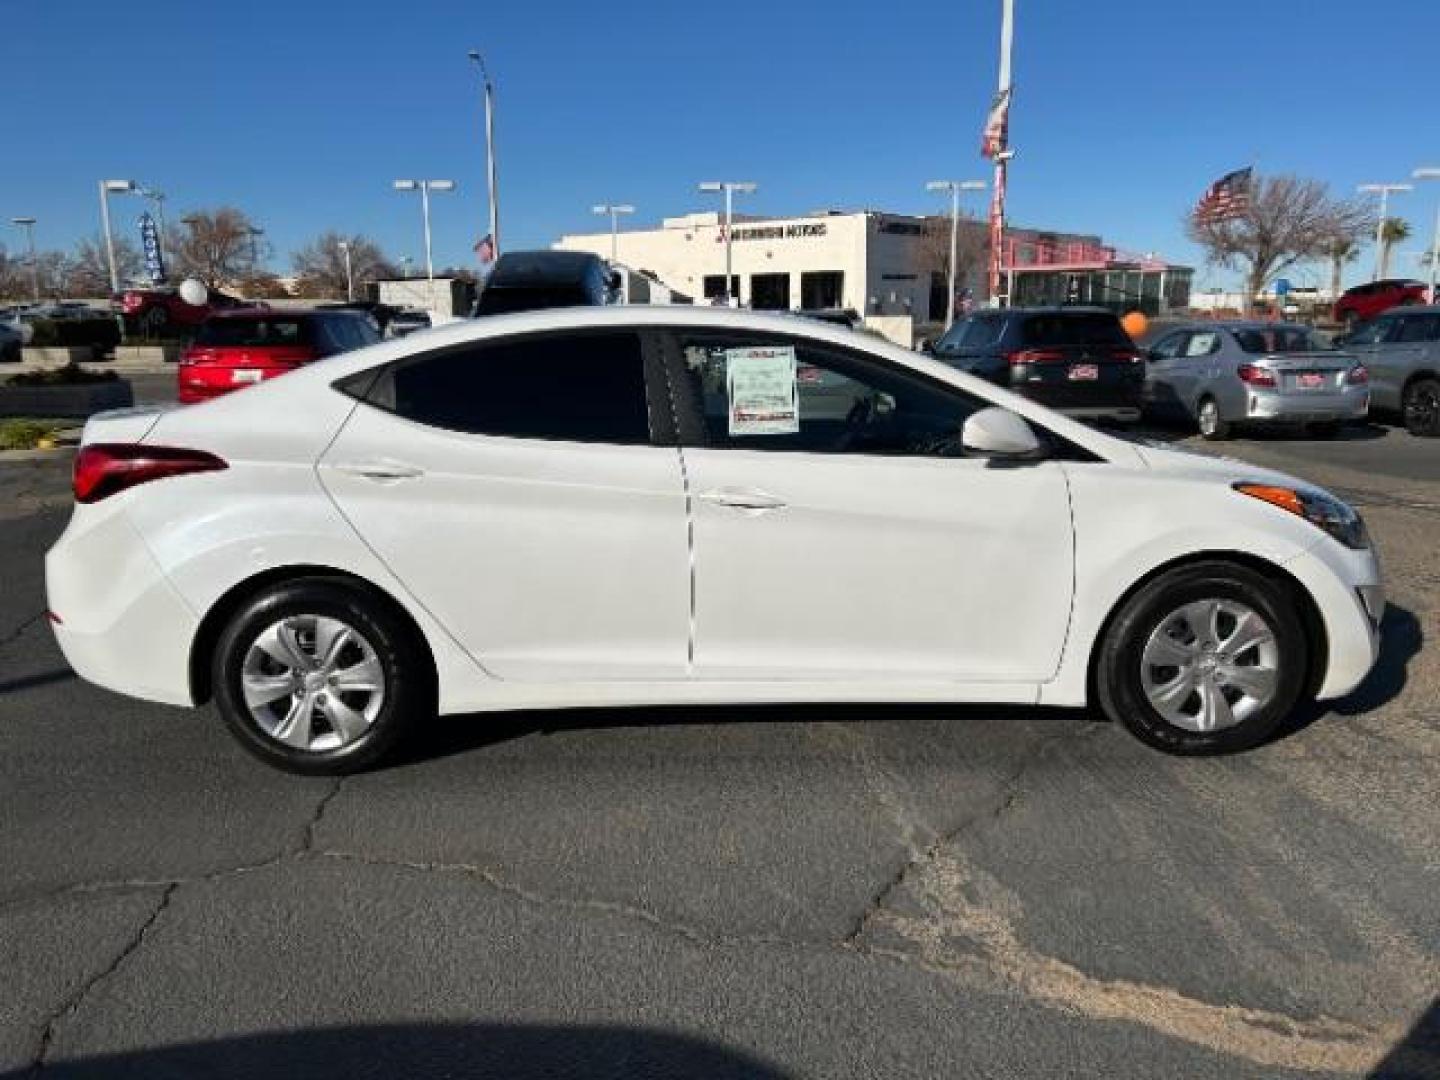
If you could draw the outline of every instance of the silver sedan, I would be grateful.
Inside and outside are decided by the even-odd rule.
[[[1369,375],[1353,355],[1340,351],[1308,327],[1293,324],[1229,321],[1200,323],[1168,328],[1149,347],[1146,358],[1146,410],[1153,415],[1192,418],[1205,439],[1226,439],[1234,425],[1304,425],[1310,433],[1323,438],[1336,435],[1344,422],[1366,418],[1370,401]]]

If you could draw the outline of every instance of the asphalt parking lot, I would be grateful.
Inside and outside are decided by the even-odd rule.
[[[135,703],[78,682],[65,667],[45,622],[41,558],[68,515],[64,453],[0,464],[0,1076],[667,1076],[1440,1076],[1440,663],[1433,643],[1440,630],[1440,445],[1374,426],[1330,444],[1275,437],[1226,444],[1225,452],[1314,478],[1361,504],[1386,563],[1391,597],[1382,664],[1352,697],[1306,714],[1286,737],[1249,755],[1207,760],[1168,759],[1082,712],[1018,709],[856,707],[613,710],[444,719],[401,766],[338,782],[279,775],[243,755],[212,714]]]

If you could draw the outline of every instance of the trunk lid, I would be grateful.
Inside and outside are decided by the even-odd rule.
[[[112,410],[95,414],[84,425],[81,440],[81,446],[97,443],[140,443],[147,437],[164,414],[178,407],[175,403]]]

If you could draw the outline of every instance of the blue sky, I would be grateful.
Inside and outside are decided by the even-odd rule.
[[[0,188],[6,247],[18,247],[10,216],[36,215],[40,246],[64,246],[98,229],[97,180],[132,177],[170,193],[170,213],[227,203],[241,207],[267,229],[282,270],[292,249],[326,228],[369,233],[393,255],[421,256],[418,198],[391,191],[394,177],[456,178],[459,193],[435,196],[436,263],[465,262],[486,216],[478,83],[465,51],[483,48],[498,83],[502,226],[507,248],[546,245],[560,233],[601,227],[588,208],[605,199],[637,204],[637,225],[708,205],[693,185],[705,178],[754,179],[761,188],[744,209],[785,215],[827,206],[921,212],[940,209],[926,179],[987,177],[977,138],[996,77],[999,0],[870,3],[830,2],[625,3],[315,0],[116,4],[109,0],[0,0],[5,129]],[[1414,166],[1440,163],[1440,2],[1395,0],[1369,16],[1351,0],[1167,2],[1163,0],[1017,0],[1011,221],[1100,234],[1121,247],[1199,263],[1181,234],[1180,216],[1214,177],[1242,164],[1318,177],[1345,193],[1364,180],[1405,180]],[[1408,250],[1425,243],[1440,194],[1440,182],[1398,197],[1393,208],[1417,229]],[[132,228],[139,200],[118,199],[117,219]],[[1202,271],[1199,285],[1228,283],[1230,276]]]

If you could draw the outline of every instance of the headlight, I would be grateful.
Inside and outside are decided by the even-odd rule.
[[[1320,492],[1253,483],[1236,483],[1233,488],[1238,492],[1264,501],[1303,518],[1329,534],[1348,548],[1365,549],[1371,545],[1363,519],[1351,506]]]

